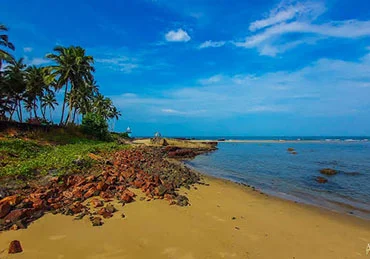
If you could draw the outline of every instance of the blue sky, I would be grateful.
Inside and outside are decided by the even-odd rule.
[[[111,97],[124,116],[115,124],[116,130],[124,130],[128,125],[132,128],[135,135],[151,135],[158,130],[165,135],[179,136],[240,135],[264,136],[279,135],[370,135],[370,1],[329,0],[325,1],[209,0],[107,0],[103,2],[95,0],[33,1],[7,1],[1,4],[0,21],[10,28],[9,35],[16,47],[16,57],[25,57],[27,64],[48,65],[44,57],[56,45],[79,45],[87,49],[88,54],[95,57],[96,78],[103,94]]]

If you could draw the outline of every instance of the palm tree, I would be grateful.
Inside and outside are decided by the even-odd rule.
[[[54,92],[50,91],[40,99],[42,99],[42,106],[41,104],[43,111],[44,109],[43,113],[44,117],[46,113],[46,109],[47,107],[49,108],[50,118],[50,122],[52,122],[52,110],[55,110],[55,106],[59,104],[58,103],[55,97],[55,96]],[[45,119],[45,117],[43,118]]]
[[[8,30],[6,26],[2,24],[0,24],[0,46],[2,46],[11,50],[15,50],[15,49],[14,45],[10,42],[9,43],[8,35],[5,34]],[[3,61],[11,62],[13,59],[12,55],[7,52],[7,51],[0,49],[0,69],[1,71]]]
[[[62,114],[60,124],[63,124],[65,108],[67,102],[68,84],[70,83],[71,87],[70,92],[72,93],[69,97],[68,104],[69,102],[69,110],[68,115],[66,121],[70,120],[74,102],[72,98],[75,98],[77,89],[83,86],[86,81],[93,81],[93,76],[92,74],[95,70],[92,65],[94,61],[92,56],[86,56],[84,48],[72,46],[68,48],[57,46],[54,50],[57,54],[48,54],[47,57],[52,60],[57,64],[50,67],[52,74],[58,77],[57,84],[56,82],[57,89],[61,89],[65,85],[64,99],[62,109]]]
[[[74,77],[71,83],[71,90],[70,101],[69,110],[68,115],[66,121],[67,122],[71,123],[73,119],[72,112],[73,108],[76,108],[76,106],[80,106],[80,103],[89,98],[90,94],[91,93],[87,93],[87,95],[77,95],[81,90],[86,93],[86,90],[89,90],[89,88],[85,88],[88,86],[88,83],[93,81],[93,76],[92,74],[95,70],[92,65],[94,61],[92,56],[86,56],[85,50],[80,47],[72,47],[73,49],[74,57],[76,62],[73,67],[73,72]],[[71,100],[76,97],[79,96],[80,98],[76,100]]]
[[[72,67],[74,62],[71,50],[70,48],[66,48],[61,46],[58,46],[53,49],[56,54],[51,53],[46,55],[46,57],[52,60],[57,64],[49,67],[51,74],[56,78],[58,78],[56,82],[56,90],[60,90],[63,86],[65,87],[63,104],[62,109],[62,113],[60,123],[61,124],[63,123],[65,107],[68,89],[68,84],[72,77]]]
[[[6,68],[4,72],[3,82],[3,87],[2,87],[5,92],[6,98],[5,102],[9,107],[8,111],[10,115],[10,121],[15,111],[16,111],[18,115],[19,121],[22,122],[22,112],[21,101],[23,100],[25,89],[26,91],[25,74],[26,76],[25,70],[26,66],[23,62],[23,58],[16,60],[12,60]]]
[[[34,117],[37,118],[37,106],[38,108],[37,101],[39,100],[41,101],[45,91],[48,90],[48,86],[45,81],[44,78],[44,69],[41,67],[31,66],[27,68],[26,72],[26,81],[27,85],[26,92],[27,102],[29,103],[33,103],[33,105]]]

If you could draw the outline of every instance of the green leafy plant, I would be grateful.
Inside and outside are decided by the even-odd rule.
[[[95,136],[97,139],[102,140],[109,140],[111,137],[108,130],[108,124],[106,120],[101,116],[96,114],[91,113],[87,113],[87,114],[83,116],[81,128],[84,133],[88,135]]]

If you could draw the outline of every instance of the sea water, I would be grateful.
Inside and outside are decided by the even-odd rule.
[[[326,139],[311,141],[307,140],[293,141],[266,141],[247,143],[220,142],[217,151],[197,157],[187,163],[192,167],[206,174],[253,186],[263,192],[296,201],[302,202],[356,215],[361,217],[370,219],[370,142],[364,138],[326,138]],[[329,176],[320,174],[320,170],[324,168],[331,168],[338,171],[337,175]],[[328,183],[319,183],[315,180],[319,175],[328,179]],[[294,148],[297,154],[291,154],[287,148]]]

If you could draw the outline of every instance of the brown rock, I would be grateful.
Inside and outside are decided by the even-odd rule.
[[[91,221],[93,226],[101,226],[103,223],[101,218],[99,217],[94,217]]]
[[[145,183],[145,181],[141,180],[135,180],[133,184],[136,188],[141,188]]]
[[[103,201],[100,200],[96,198],[91,201],[91,202],[94,208],[101,207],[104,205]]]
[[[21,200],[20,196],[16,195],[14,195],[6,197],[1,200],[0,199],[0,204],[5,203],[3,202],[7,202],[12,206],[14,206],[18,204],[18,202],[19,204]]]
[[[17,224],[13,224],[11,228],[9,229],[12,230],[18,230],[19,228]]]
[[[105,210],[109,212],[112,213],[116,212],[116,208],[111,204],[107,204],[109,205],[106,205],[105,209],[107,209]]]
[[[73,197],[73,193],[69,191],[64,191],[63,194],[63,196],[67,198],[68,199],[74,198]]]
[[[164,194],[164,199],[168,200],[169,201],[173,199],[173,195],[168,194]]]
[[[38,209],[42,209],[44,206],[44,201],[40,199],[36,199],[38,200],[34,200],[33,203],[33,208]]]
[[[108,187],[108,185],[104,182],[102,181],[98,183],[96,189],[100,191],[105,191]]]
[[[133,198],[129,195],[127,193],[123,193],[120,198],[120,199],[126,203],[129,203],[133,201]]]
[[[14,222],[15,222],[25,217],[34,210],[32,209],[15,209],[17,210],[12,210],[4,219],[5,221]]]
[[[319,176],[318,177],[317,176],[315,180],[319,183],[327,183],[328,181],[326,178]]]
[[[338,173],[336,170],[329,168],[323,168],[325,169],[321,169],[320,172],[321,174],[330,175],[334,175]]]
[[[96,187],[92,187],[84,194],[84,198],[86,199],[92,197],[94,195],[95,191],[97,191]]]
[[[9,254],[21,253],[23,250],[21,245],[19,241],[18,240],[14,240],[10,243],[8,251]]]
[[[7,201],[0,203],[0,218],[2,218],[6,216],[10,211],[11,210],[11,206],[9,202],[10,201]]]

